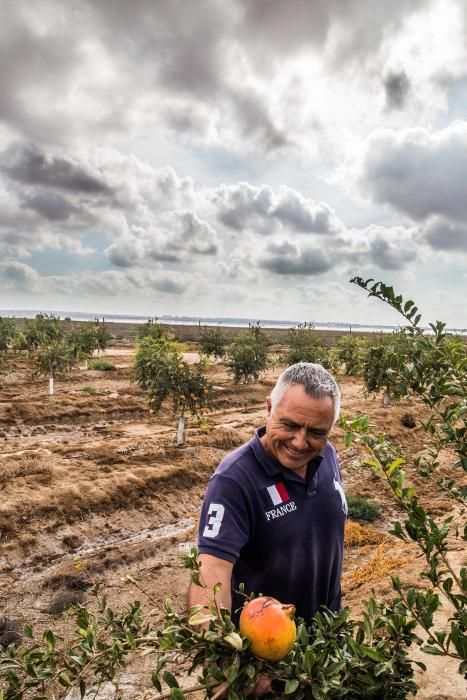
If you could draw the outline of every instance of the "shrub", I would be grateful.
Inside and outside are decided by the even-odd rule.
[[[233,377],[234,383],[238,383],[242,381],[247,384],[250,381],[257,380],[262,372],[268,368],[268,351],[270,344],[268,336],[259,323],[255,325],[250,326],[248,330],[238,335],[228,349],[226,365],[229,372]]]
[[[174,340],[174,334],[167,329],[158,322],[157,319],[150,319],[138,330],[137,337],[140,340],[147,337],[150,337],[156,340],[166,339],[169,340]]]
[[[92,370],[105,371],[113,371],[116,369],[115,365],[111,362],[105,359],[96,359],[89,362],[88,368]]]
[[[0,317],[0,351],[7,351],[13,345],[18,334],[18,330],[14,319],[6,317]]]
[[[225,354],[226,343],[227,341],[225,335],[220,327],[210,328],[205,326],[201,331],[199,341],[201,352],[207,356],[212,355],[216,358],[222,358]]]
[[[313,323],[303,323],[298,325],[288,331],[286,344],[288,348],[284,354],[283,360],[288,366],[300,362],[307,362],[320,364],[326,369],[330,371],[334,371],[336,367],[333,355],[329,347],[324,344],[320,335],[314,328]]]
[[[83,393],[84,392],[93,395],[97,393],[97,389],[94,387],[90,385],[87,385],[82,388]]]
[[[346,374],[353,376],[362,376],[364,369],[366,355],[368,351],[368,341],[364,338],[358,337],[351,335],[347,335],[340,338],[334,349],[334,352],[338,363],[343,367]]]
[[[368,522],[374,522],[379,516],[381,509],[379,505],[357,495],[349,494],[346,494],[346,496],[348,507],[348,517],[354,520],[360,520]]]

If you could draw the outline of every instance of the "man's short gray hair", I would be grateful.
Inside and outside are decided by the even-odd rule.
[[[302,385],[306,394],[314,398],[322,398],[328,396],[331,398],[334,408],[334,422],[338,419],[340,410],[340,391],[336,382],[330,373],[319,364],[312,363],[300,362],[289,367],[280,374],[275,386],[271,392],[270,397],[272,408],[278,405],[285,393],[294,384]]]

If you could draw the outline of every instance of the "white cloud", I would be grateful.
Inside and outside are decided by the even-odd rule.
[[[300,233],[331,234],[340,229],[342,225],[329,205],[322,202],[318,203],[306,198],[299,192],[291,188],[280,187],[276,195],[270,187],[265,185],[255,186],[244,181],[235,185],[222,185],[214,191],[213,201],[217,209],[218,218],[224,225],[237,231],[241,231],[249,228],[267,234],[273,233],[279,226]]]
[[[0,263],[0,286],[4,289],[34,291],[38,288],[40,280],[40,276],[35,269],[26,264],[14,261],[4,263]]]
[[[433,215],[439,215],[460,222],[467,216],[467,199],[465,186],[467,170],[467,121],[458,121],[446,128],[430,133],[427,129],[413,128],[400,130],[378,129],[369,136],[364,145],[361,166],[361,177],[362,185],[377,202],[389,204],[399,211],[416,220],[424,220]]]

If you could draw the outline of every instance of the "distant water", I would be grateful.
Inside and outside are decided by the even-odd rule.
[[[176,316],[163,315],[155,318],[164,324],[173,325],[218,325],[226,327],[247,327],[260,321],[262,327],[272,329],[291,328],[304,321],[290,320],[278,320],[236,317],[216,317]],[[102,321],[120,323],[146,323],[150,317],[135,315],[109,314],[105,315],[96,313],[63,311],[55,310],[26,310],[20,309],[18,310],[0,310],[0,316],[23,318],[33,318],[39,313],[51,313],[63,319],[67,318],[78,321],[92,320],[97,318]],[[319,330],[324,330],[382,332],[392,332],[400,326],[384,325],[367,325],[356,323],[331,322],[313,321],[314,327]],[[450,331],[461,334],[467,334],[467,329],[459,329],[451,328]]]

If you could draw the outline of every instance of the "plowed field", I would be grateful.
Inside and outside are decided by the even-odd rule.
[[[40,628],[52,625],[63,631],[63,622],[57,614],[75,601],[86,600],[91,581],[102,581],[111,605],[117,606],[139,597],[156,626],[162,601],[169,596],[180,609],[185,605],[188,576],[179,559],[196,540],[197,518],[206,483],[221,458],[230,450],[249,439],[254,428],[264,422],[264,402],[280,369],[270,371],[256,384],[234,386],[221,363],[210,365],[209,373],[215,385],[215,406],[201,426],[189,422],[185,448],[175,447],[176,420],[168,410],[156,415],[149,413],[144,396],[131,381],[132,346],[110,348],[104,353],[116,370],[105,372],[81,368],[56,383],[56,395],[48,397],[46,380],[31,380],[27,367],[20,365],[6,376],[0,398],[0,614],[21,622],[27,621]],[[390,573],[397,573],[408,584],[420,584],[419,573],[423,565],[416,551],[385,535],[389,524],[399,515],[385,481],[362,467],[358,448],[343,449],[341,429],[336,427],[331,438],[339,452],[347,492],[368,498],[382,507],[380,518],[370,526],[349,525],[344,577],[345,604],[357,614],[362,601],[374,590],[382,597],[391,595]],[[365,397],[361,381],[340,375],[344,414],[351,417],[363,411],[401,448],[408,461],[407,472],[423,503],[436,515],[448,514],[451,502],[431,490],[430,483],[413,473],[409,462],[424,449],[425,434],[419,427],[405,428],[400,419],[408,411],[420,420],[425,411],[413,398],[383,409],[380,397]],[[464,698],[463,682],[447,661],[424,657],[429,669],[420,679],[422,698]],[[128,687],[126,697],[150,697],[148,662],[132,664],[122,678]],[[148,597],[122,579],[130,573]],[[463,554],[460,542],[452,555],[459,562]],[[442,468],[449,473],[449,457]]]

